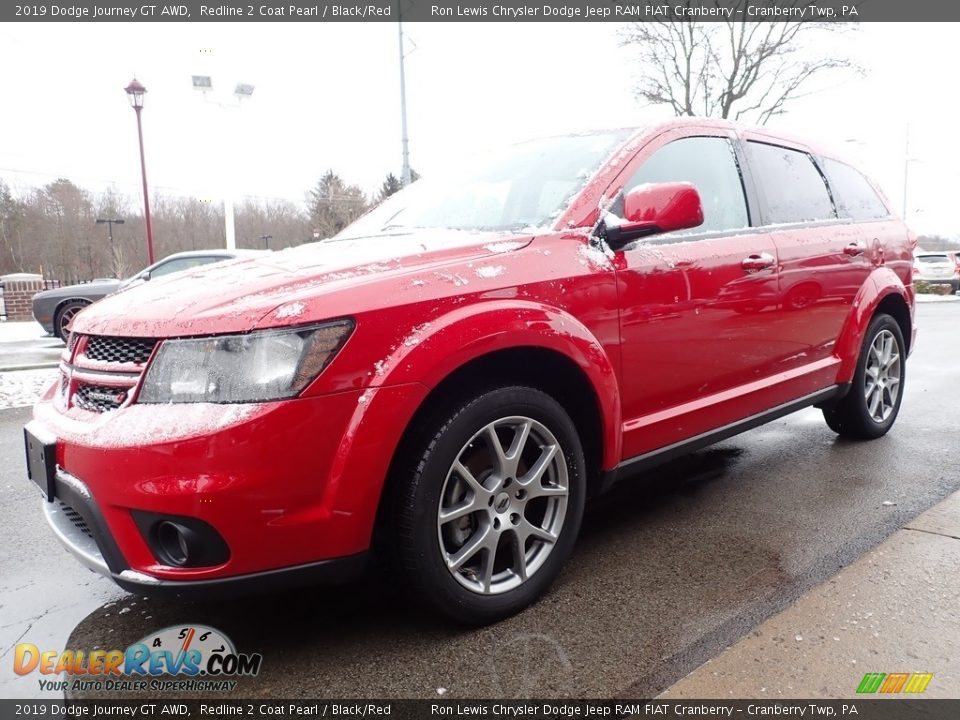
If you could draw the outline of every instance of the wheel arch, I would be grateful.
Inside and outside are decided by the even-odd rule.
[[[502,348],[474,356],[450,371],[431,387],[411,417],[394,449],[388,472],[381,490],[375,523],[373,545],[382,549],[389,540],[395,497],[402,481],[402,468],[408,464],[410,449],[427,440],[426,435],[450,404],[490,387],[512,383],[534,387],[551,396],[567,411],[576,428],[582,444],[587,465],[588,493],[600,487],[604,469],[611,463],[608,459],[620,451],[620,434],[612,432],[620,423],[618,395],[613,410],[607,408],[593,380],[583,366],[569,355],[541,344],[527,344]]]
[[[836,354],[841,360],[841,366],[837,380],[840,383],[850,382],[855,372],[861,344],[869,323],[878,312],[883,312],[892,316],[900,328],[906,345],[907,353],[911,352],[914,326],[912,292],[906,288],[901,280],[891,269],[883,267],[875,270],[861,288],[853,304],[837,344]]]

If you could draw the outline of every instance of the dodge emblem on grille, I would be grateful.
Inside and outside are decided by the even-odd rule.
[[[120,405],[125,401],[127,394],[125,391],[111,392],[90,390],[86,392],[86,399],[90,401],[114,404]]]

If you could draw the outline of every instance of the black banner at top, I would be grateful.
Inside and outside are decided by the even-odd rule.
[[[77,0],[36,0],[32,2],[1,3],[0,21],[28,22],[394,22],[401,20],[407,22],[611,22],[691,20],[708,21],[843,21],[862,22],[891,21],[960,21],[960,4],[941,0],[846,0],[838,3],[833,0],[596,0],[399,0],[214,0],[210,2],[187,0],[151,4],[142,0],[111,0],[90,2]]]

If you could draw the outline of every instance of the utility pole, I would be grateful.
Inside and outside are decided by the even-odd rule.
[[[401,182],[404,187],[411,183],[411,170],[409,156],[405,81],[404,46],[404,36],[402,24],[402,0],[397,0],[399,52],[400,85],[402,132],[402,165]]]
[[[264,234],[259,237],[264,243],[264,249],[269,249],[269,241],[273,239],[273,236],[268,234]]]
[[[116,265],[117,256],[116,255],[112,230],[112,226],[115,224],[120,225],[125,224],[125,220],[121,218],[111,218],[103,219],[99,218],[94,221],[97,225],[108,224],[108,237],[110,249],[111,264]]]

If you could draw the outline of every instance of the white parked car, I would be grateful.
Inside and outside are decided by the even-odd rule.
[[[931,253],[918,254],[914,258],[915,272],[914,279],[931,284],[949,284],[955,294],[960,288],[960,266],[952,253],[943,252]]]

